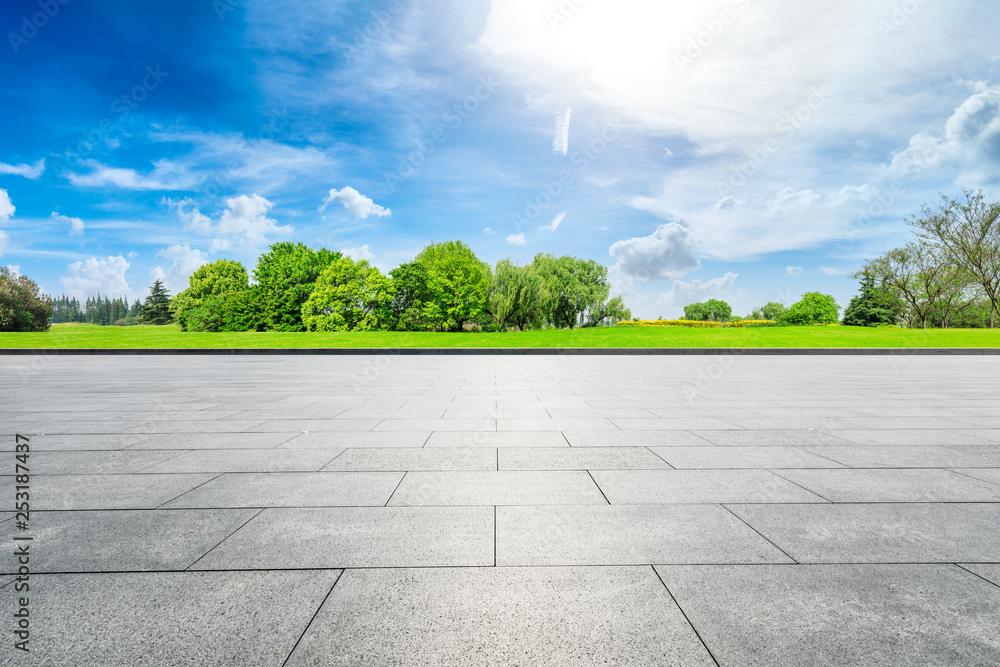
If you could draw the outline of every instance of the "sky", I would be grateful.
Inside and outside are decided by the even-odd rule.
[[[371,2],[222,0],[128,3],[99,0],[9,0],[0,7],[0,263],[30,277],[49,295],[143,297],[157,278],[176,294],[198,266],[221,258],[241,260],[249,272],[270,243],[289,241],[341,251],[389,272],[432,242],[463,240],[484,260],[529,262],[538,252],[592,258],[608,266],[613,289],[639,318],[678,317],[687,303],[720,297],[742,315],[771,300],[791,304],[809,290],[830,294],[844,307],[858,289],[851,275],[867,259],[910,240],[907,219],[940,197],[978,188],[995,200],[1000,191],[1000,4],[984,0],[843,0],[832,4],[793,0],[375,0]]]

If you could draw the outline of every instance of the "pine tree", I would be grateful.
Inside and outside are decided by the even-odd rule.
[[[150,294],[142,307],[141,312],[140,321],[144,324],[150,324],[159,325],[168,324],[173,321],[173,317],[169,310],[170,296],[160,280],[156,280],[152,286]]]

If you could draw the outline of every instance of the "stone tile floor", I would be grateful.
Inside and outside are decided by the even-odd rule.
[[[995,357],[861,356],[552,356],[192,356],[0,357],[0,524],[8,537],[31,535],[30,654],[12,648],[15,558],[5,547],[0,579],[5,612],[0,664],[55,665],[1000,665],[1000,359]],[[19,531],[13,518],[15,433],[30,436],[31,530]]]

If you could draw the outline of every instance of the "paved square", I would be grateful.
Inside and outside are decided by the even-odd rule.
[[[12,648],[13,616],[5,615],[0,664],[101,665],[981,665],[1000,665],[1000,358],[989,356],[223,356],[0,356],[0,457],[0,524],[8,537],[31,535],[29,656]],[[15,433],[30,437],[30,530],[20,531],[13,516]],[[15,608],[15,557],[5,548],[0,575],[4,609]]]

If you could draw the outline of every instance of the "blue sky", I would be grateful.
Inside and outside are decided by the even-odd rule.
[[[345,251],[389,271],[432,241],[462,239],[489,263],[507,257],[526,262],[539,252],[590,257],[608,265],[615,287],[636,315],[673,317],[692,301],[723,297],[741,314],[770,300],[790,303],[807,290],[831,293],[843,307],[857,289],[849,275],[865,259],[907,240],[906,218],[944,194],[975,187],[1000,197],[1000,5],[980,0],[847,0],[837,3],[749,0],[460,0],[283,3],[231,0],[133,4],[83,0],[10,1],[0,7],[0,120],[0,262],[30,276],[50,294],[143,296],[158,276],[176,293],[198,265],[221,258],[238,259],[250,270],[269,243],[288,240]]]

